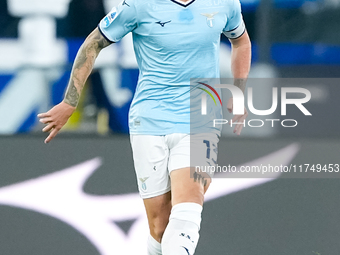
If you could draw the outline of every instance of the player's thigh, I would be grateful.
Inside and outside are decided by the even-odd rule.
[[[144,199],[153,198],[164,194],[170,191],[171,185],[169,175],[167,169],[168,164],[169,152],[164,140],[164,136],[136,135],[131,135],[130,138],[132,149],[135,169],[140,196]]]
[[[209,175],[202,174],[198,179],[197,175],[195,178],[192,174],[194,170],[189,167],[175,170],[171,172],[171,179],[172,201],[172,206],[180,203],[189,202],[197,203],[203,205],[204,199],[204,195],[208,188],[211,182],[211,179]]]
[[[203,204],[204,198],[204,194],[207,190],[211,182],[212,174],[205,171],[207,168],[216,164],[217,156],[217,151],[218,135],[211,133],[190,135],[185,136],[174,146],[170,149],[169,162],[169,168],[171,180],[172,200],[173,205],[184,202],[193,202]]]

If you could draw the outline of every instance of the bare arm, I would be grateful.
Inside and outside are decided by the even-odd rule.
[[[74,112],[79,101],[80,96],[86,81],[93,69],[95,61],[100,51],[112,43],[106,40],[97,28],[87,37],[87,38],[79,50],[73,65],[69,83],[66,92],[64,100],[59,104],[55,106],[47,112],[39,114],[40,122],[47,124],[44,128],[42,132],[50,132],[49,136],[45,139],[45,143],[49,142],[56,136],[59,131],[66,123],[69,118]]]
[[[244,94],[246,86],[246,83],[250,69],[251,61],[251,43],[247,31],[240,37],[236,39],[230,39],[232,46],[231,66],[234,79],[234,85],[240,88]],[[233,123],[243,123],[248,115],[247,109],[245,107],[245,111],[243,115],[235,115],[232,120]],[[234,133],[240,135],[244,124],[236,124],[234,129]],[[229,99],[227,107],[230,113],[233,109],[233,98]]]
[[[105,39],[97,28],[87,37],[87,38],[79,50],[73,65],[73,67],[70,79],[64,100],[62,101],[74,107],[78,105],[79,98],[85,83],[92,71],[96,59],[102,49],[110,45],[111,43]]]
[[[240,37],[236,39],[230,39],[232,46],[231,66],[233,75],[235,80],[234,85],[240,88],[243,92],[245,91],[246,83],[247,78],[250,70],[251,60],[251,44],[247,31],[245,31],[245,33]]]

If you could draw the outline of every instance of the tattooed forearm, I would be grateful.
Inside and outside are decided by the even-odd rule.
[[[79,50],[74,63],[70,79],[65,96],[63,101],[71,106],[76,107],[79,101],[80,95],[87,79],[91,72],[92,72],[95,61],[100,51],[104,48],[111,44],[111,43],[104,38],[101,34],[98,29],[95,29],[88,37],[83,44]]]
[[[245,92],[247,79],[243,78],[245,79],[238,78],[236,79],[234,79],[234,85],[242,90],[243,94]]]
[[[79,95],[77,90],[75,86],[74,85],[73,80],[69,85],[66,92],[64,100],[64,102],[74,107],[76,107],[78,103],[79,99]]]

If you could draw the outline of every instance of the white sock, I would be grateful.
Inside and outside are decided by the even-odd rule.
[[[162,255],[161,244],[154,239],[151,235],[149,235],[147,243],[147,249],[148,253],[146,254],[151,255]]]
[[[198,204],[194,203],[182,203],[175,205],[172,209],[169,222],[163,236],[161,246],[162,244],[162,255],[193,255],[195,251],[199,237],[199,234],[201,219],[202,206]]]

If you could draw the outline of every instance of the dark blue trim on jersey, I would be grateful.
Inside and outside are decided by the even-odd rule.
[[[187,4],[184,4],[179,2],[175,0],[170,0],[173,2],[183,7],[187,7],[193,3],[196,1],[194,0],[192,1]]]
[[[227,32],[225,33],[231,32],[237,29],[238,28],[240,27],[238,25],[237,27],[233,29],[228,31],[223,31],[225,32]]]
[[[240,36],[233,38],[229,38],[228,36],[228,39],[233,40],[240,38],[246,31],[246,29],[244,29],[244,30]]]
[[[245,32],[246,31],[246,27],[245,27],[243,32],[242,33],[242,34],[237,37],[233,38],[230,38],[226,36],[228,39],[237,39],[241,37]],[[231,30],[227,31],[223,31],[223,33],[229,33],[233,31],[234,31],[239,28],[240,25],[235,28]]]
[[[115,42],[110,40],[103,32],[100,27],[100,25],[98,25],[98,29],[103,36],[107,41],[111,43],[115,43]]]

